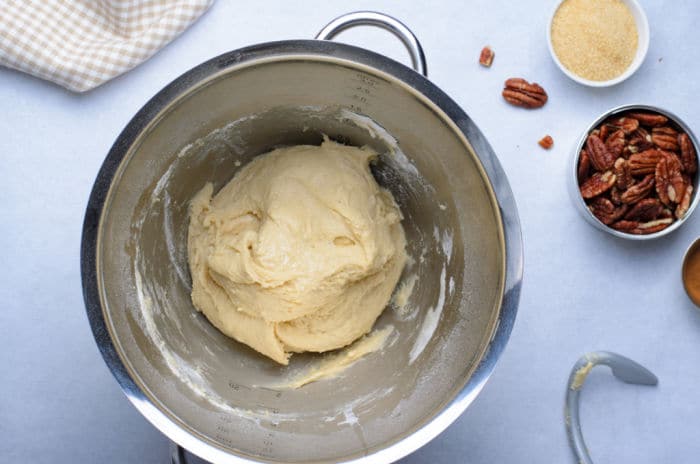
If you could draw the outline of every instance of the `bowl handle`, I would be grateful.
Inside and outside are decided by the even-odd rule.
[[[414,70],[427,77],[427,66],[423,50],[417,38],[408,27],[398,20],[385,14],[369,11],[360,11],[343,15],[334,19],[329,23],[314,37],[319,40],[331,40],[339,33],[350,28],[361,25],[369,25],[379,27],[390,32],[401,40],[409,53]]]

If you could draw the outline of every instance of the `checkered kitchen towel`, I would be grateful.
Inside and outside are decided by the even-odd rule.
[[[210,7],[214,0],[0,0],[0,64],[56,83],[76,92],[87,91],[133,68],[150,57],[181,33]]]

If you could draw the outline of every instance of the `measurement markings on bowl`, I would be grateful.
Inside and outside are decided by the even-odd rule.
[[[348,79],[348,87],[351,93],[346,96],[352,102],[347,105],[351,111],[358,113],[364,113],[366,106],[371,106],[371,102],[374,96],[373,92],[378,89],[380,82],[376,79],[365,73],[358,72]]]
[[[214,438],[220,442],[230,447],[236,446],[235,445],[231,437],[232,435],[232,430],[228,427],[232,421],[230,418],[223,416],[219,416],[219,421],[215,428],[215,433]]]
[[[232,380],[228,380],[228,387],[235,393],[248,394],[251,392],[270,393],[274,392],[273,398],[267,404],[257,403],[254,405],[256,409],[249,411],[250,415],[244,415],[254,420],[257,425],[265,429],[265,433],[264,438],[260,441],[261,446],[258,451],[261,456],[267,457],[271,457],[275,456],[275,452],[274,441],[276,433],[279,430],[281,409],[276,405],[282,400],[282,392],[263,388],[253,388],[237,383]],[[228,446],[235,447],[235,436],[238,432],[235,429],[234,419],[240,416],[220,415],[217,419],[214,438]]]
[[[231,428],[235,427],[233,423],[233,417],[223,415],[218,417],[218,421],[215,430],[214,438],[227,446],[234,448],[236,444],[234,440],[237,432]],[[273,430],[268,429],[265,434],[260,444],[261,445],[258,452],[261,456],[268,457],[273,457],[275,454],[275,445],[274,441],[275,437],[275,433],[279,426],[279,423],[272,421],[268,424]],[[275,408],[270,412],[274,415]]]
[[[268,432],[262,442],[262,447],[260,451],[262,455],[270,456],[274,455],[274,443],[273,441],[274,435],[272,432]],[[272,425],[276,427],[276,423]]]

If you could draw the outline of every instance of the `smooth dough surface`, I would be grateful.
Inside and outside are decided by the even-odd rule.
[[[219,330],[281,364],[287,364],[292,352],[322,352],[344,347],[368,332],[389,301],[406,261],[405,236],[401,223],[402,215],[391,194],[377,184],[369,169],[369,163],[377,154],[366,148],[349,147],[327,140],[320,146],[299,146],[277,149],[256,158],[242,169],[213,197],[213,185],[207,184],[191,201],[188,243],[189,264],[193,281],[192,302]]]

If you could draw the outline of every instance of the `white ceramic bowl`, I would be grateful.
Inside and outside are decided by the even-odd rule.
[[[618,76],[612,79],[604,81],[595,81],[584,78],[572,72],[563,65],[556,54],[553,47],[551,33],[553,19],[559,7],[565,0],[559,0],[555,5],[551,12],[547,26],[547,41],[549,50],[553,60],[561,70],[565,74],[573,80],[581,84],[593,87],[608,87],[619,83],[625,80],[629,77],[640,67],[646,56],[648,51],[650,34],[648,21],[645,13],[640,4],[635,0],[621,0],[630,10],[634,18],[636,24],[638,35],[638,45],[636,54],[632,62],[625,72]]]

